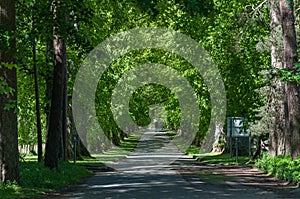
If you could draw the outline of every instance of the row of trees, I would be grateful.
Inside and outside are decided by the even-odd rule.
[[[271,156],[280,155],[292,156],[294,158],[299,157],[299,149],[300,123],[299,102],[299,81],[297,80],[299,77],[298,54],[297,45],[297,32],[299,32],[299,21],[295,21],[295,16],[299,18],[299,1],[294,2],[292,1],[284,1],[270,0],[270,27],[271,37],[263,43],[269,43],[268,47],[271,49],[271,69],[266,73],[267,79],[264,86],[260,88],[260,93],[264,93],[265,101],[264,105],[260,110],[260,121],[254,126],[253,130],[262,136],[267,135],[270,140],[270,144],[269,151]],[[296,27],[298,31],[296,32]]]
[[[45,155],[45,166],[57,169],[59,158],[67,159],[68,136],[73,130],[70,98],[77,71],[85,56],[99,43],[112,34],[138,27],[165,27],[185,33],[200,43],[212,56],[224,80],[227,98],[227,116],[244,116],[249,122],[260,121],[258,125],[263,126],[264,132],[270,133],[272,155],[284,154],[299,157],[299,109],[297,84],[282,78],[291,72],[292,76],[297,60],[296,32],[293,15],[300,3],[296,1],[274,0],[258,2],[254,0],[233,1],[227,2],[220,0],[214,1],[178,0],[132,1],[100,1],[96,0],[82,1],[77,0],[25,1],[0,0],[1,61],[0,140],[0,168],[2,181],[19,180],[18,155],[18,137],[21,144],[39,145],[39,161],[43,161],[42,150],[42,142],[46,142]],[[113,143],[117,145],[127,135],[116,125],[111,109],[111,94],[120,77],[134,66],[149,63],[158,63],[171,66],[188,79],[197,94],[200,107],[200,127],[193,143],[200,145],[204,138],[209,125],[211,111],[210,96],[201,76],[195,71],[187,61],[174,54],[156,49],[147,49],[128,53],[114,62],[99,82],[95,100],[99,123]],[[157,103],[163,103],[167,112],[168,125],[179,128],[180,114],[178,99],[164,87],[157,85],[148,85],[136,91],[130,101],[130,113],[134,121],[142,126],[149,123],[149,107]],[[266,85],[265,77],[260,73],[264,70],[275,79],[269,78],[269,91],[265,102],[263,96],[257,95],[256,90]],[[82,137],[84,143],[93,143],[93,138],[98,135],[87,135]],[[90,150],[97,151],[104,149],[91,147],[87,145]],[[260,107],[263,115],[256,115]],[[266,45],[271,51],[266,51]],[[265,51],[258,51],[259,47]]]

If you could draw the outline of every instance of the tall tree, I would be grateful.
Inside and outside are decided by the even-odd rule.
[[[17,118],[15,108],[17,97],[17,90],[16,68],[12,65],[14,62],[15,44],[15,40],[13,35],[15,28],[15,0],[0,0],[0,30],[2,35],[0,46],[0,79],[1,83],[0,96],[0,174],[0,180],[5,182],[10,181],[14,181],[19,182],[19,160],[18,145],[17,122]]]
[[[284,105],[285,115],[285,134],[286,140],[285,149],[286,153],[294,158],[300,156],[300,122],[299,118],[300,114],[299,103],[299,91],[297,83],[288,81],[285,85],[284,99],[285,101]],[[293,0],[280,0],[280,8],[282,27],[283,38],[284,58],[284,68],[288,71],[294,72],[295,65],[298,61],[297,47],[294,15],[294,5]]]
[[[285,140],[284,131],[285,127],[284,98],[284,84],[279,78],[275,78],[272,87],[270,87],[270,92],[267,103],[267,108],[268,114],[264,113],[264,117],[272,118],[265,122],[269,125],[268,126],[270,142],[269,152],[271,156],[281,155],[285,155]],[[284,67],[283,62],[283,55],[282,51],[283,47],[282,40],[282,33],[281,18],[279,4],[279,0],[270,0],[270,23],[271,45],[271,60],[272,68],[278,70],[282,69]]]
[[[36,55],[36,39],[35,20],[35,4],[33,4],[32,15],[32,22],[33,40],[32,50],[33,58],[34,77],[35,92],[36,110],[36,115],[37,131],[38,149],[38,162],[41,162],[42,160],[42,129],[41,122],[40,109],[39,90],[38,71]]]
[[[49,124],[48,135],[47,134],[45,157],[45,166],[52,168],[58,168],[59,151],[62,141],[61,139],[62,135],[62,117],[63,101],[64,81],[66,69],[66,44],[64,40],[61,35],[61,30],[62,26],[60,22],[61,18],[59,17],[63,16],[63,12],[61,8],[62,4],[62,0],[53,0],[53,8],[55,25],[53,30],[54,42],[53,40],[54,52],[54,62],[53,83],[51,103]]]

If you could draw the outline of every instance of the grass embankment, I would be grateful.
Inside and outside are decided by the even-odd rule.
[[[134,136],[131,136],[121,143],[120,147],[117,147],[102,154],[93,155],[93,158],[85,158],[82,160],[78,160],[75,166],[72,161],[68,162],[59,161],[59,169],[51,170],[45,167],[43,162],[39,163],[37,161],[37,156],[27,156],[23,157],[20,163],[20,184],[18,185],[14,183],[9,183],[5,185],[0,182],[0,199],[27,198],[31,198],[40,195],[58,190],[69,185],[75,184],[84,178],[92,175],[92,172],[85,168],[88,167],[102,167],[105,165],[100,161],[104,160],[104,157],[116,160],[116,156],[118,158],[126,156],[126,153],[133,151],[133,150],[138,142],[138,137]],[[119,154],[122,150],[123,154]]]
[[[228,165],[239,165],[248,163],[250,161],[251,157],[247,156],[238,156],[238,161],[236,161],[236,157],[234,154],[231,158],[230,154],[226,153],[201,153],[201,149],[199,147],[192,145],[191,145],[187,151],[187,154],[192,157],[202,162],[213,164]]]

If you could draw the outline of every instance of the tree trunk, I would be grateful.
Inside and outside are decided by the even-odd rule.
[[[300,136],[299,132],[300,128],[299,119],[300,114],[299,105],[299,91],[298,86],[296,82],[287,82],[285,85],[285,91],[284,96],[285,102],[284,106],[285,110],[285,127],[286,149],[287,155],[291,155],[294,159],[295,158],[300,156]],[[296,36],[294,20],[294,15],[293,6],[294,8],[293,0],[280,0],[280,8],[282,24],[283,39],[284,55],[284,68],[289,71],[293,70],[295,65],[298,61],[297,48]]]
[[[223,125],[221,124],[216,123],[215,126],[214,132],[215,134],[215,140],[213,144],[213,147],[212,152],[223,152],[225,150],[226,140],[226,136],[223,130]]]
[[[54,28],[54,43],[53,41],[54,49],[54,64],[53,83],[51,103],[50,113],[50,117],[48,133],[46,142],[45,161],[45,166],[46,166],[52,169],[58,167],[58,163],[59,155],[60,150],[59,149],[62,143],[62,138],[61,140],[62,132],[62,116],[63,100],[64,78],[65,71],[66,65],[66,46],[65,42],[59,34],[60,32],[60,26],[56,25]],[[54,17],[55,21],[59,16],[58,12],[60,12],[60,5],[61,1],[54,0]]]
[[[37,131],[38,149],[38,162],[42,162],[42,131],[40,114],[40,110],[39,93],[39,87],[38,74],[38,70],[36,56],[36,47],[35,20],[35,14],[34,10],[35,10],[33,7],[32,14],[32,23],[33,39],[33,43],[32,50],[33,56],[34,74],[34,79],[36,104],[36,113]]]
[[[67,86],[68,78],[67,72],[65,69],[64,79],[63,96],[63,100],[62,117],[62,157],[64,161],[67,161],[68,157],[67,152],[68,139],[67,132],[67,122],[68,124],[67,118],[68,100],[68,90]]]
[[[68,140],[67,145],[67,157],[68,159],[72,159],[74,154],[73,153],[73,143],[72,143],[70,138],[72,134],[77,134],[76,128],[74,122],[72,112],[72,107],[69,105],[68,104],[67,111],[67,130],[66,128]],[[78,159],[82,159],[83,155],[85,157],[92,157],[90,154],[90,153],[86,147],[87,147],[82,138],[82,135],[85,135],[81,133],[79,138],[79,142],[77,144],[77,152],[76,154]],[[86,140],[86,137],[85,138]]]
[[[269,150],[269,154],[272,156],[281,155],[285,155],[285,140],[284,131],[285,127],[284,100],[284,83],[280,79],[276,78],[272,85],[271,90],[271,94],[270,94],[267,106],[267,111],[270,112],[270,116],[272,117],[270,121],[269,128],[270,133],[269,134],[270,143]],[[271,58],[272,68],[277,70],[283,68],[283,55],[282,32],[280,12],[279,5],[279,0],[270,0],[270,19],[271,41]]]
[[[19,182],[19,160],[18,145],[17,122],[16,107],[17,93],[17,89],[16,68],[9,67],[8,64],[12,64],[14,61],[15,45],[15,40],[11,39],[8,46],[4,42],[0,44],[0,81],[6,83],[8,87],[13,90],[9,91],[4,89],[5,85],[1,87],[0,102],[0,180],[4,182],[10,181],[12,182],[14,181]],[[9,32],[12,37],[15,28],[15,0],[0,0],[0,28],[4,30]]]
[[[50,111],[52,94],[52,90],[53,74],[53,68],[54,62],[53,57],[54,59],[53,50],[53,40],[47,40],[46,45],[46,67],[48,70],[46,74],[45,80],[46,86],[45,92],[46,100],[46,105],[45,109],[46,117],[46,137],[48,134],[50,119]]]

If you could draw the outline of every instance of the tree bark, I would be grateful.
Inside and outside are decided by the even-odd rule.
[[[11,38],[8,45],[0,42],[0,61],[1,65],[0,70],[0,74],[1,82],[6,82],[8,87],[12,89],[11,92],[3,90],[3,85],[1,89],[0,100],[0,180],[4,182],[10,181],[12,182],[14,181],[19,182],[19,159],[18,144],[17,121],[16,109],[17,93],[17,89],[16,68],[14,67],[12,68],[7,65],[14,63],[15,44],[15,39]],[[0,0],[0,28],[11,33],[11,37],[15,28],[15,0]],[[5,108],[6,104],[10,104],[10,108]]]
[[[40,114],[40,110],[39,91],[38,70],[36,56],[36,40],[35,21],[35,8],[33,8],[32,13],[32,23],[33,39],[33,43],[32,50],[33,56],[34,74],[35,95],[36,107],[36,113],[37,131],[38,149],[38,162],[42,162],[42,139],[42,131]]]
[[[280,79],[276,78],[272,85],[268,103],[267,106],[267,111],[271,112],[269,115],[272,117],[270,121],[269,128],[269,135],[270,142],[269,151],[270,156],[285,155],[285,140],[284,131],[285,127],[284,100],[284,83]],[[271,42],[271,58],[272,68],[277,70],[283,68],[283,55],[282,32],[280,11],[279,4],[279,0],[270,0],[270,20]]]
[[[62,116],[63,100],[64,78],[65,71],[66,65],[66,43],[60,35],[60,27],[59,23],[55,25],[53,33],[54,37],[53,46],[54,44],[54,64],[53,83],[51,103],[50,113],[50,117],[48,133],[46,142],[45,161],[45,166],[51,168],[58,168],[58,162],[60,149],[62,142]],[[60,5],[61,1],[57,0],[58,1],[54,0],[54,19],[55,21],[60,15],[57,13],[60,12]]]
[[[284,106],[285,110],[285,128],[286,148],[285,148],[287,155],[291,155],[294,159],[295,158],[300,156],[300,133],[299,135],[300,127],[299,118],[300,114],[299,103],[299,91],[298,86],[296,82],[287,82],[285,85],[285,91],[284,96],[285,102]],[[294,20],[294,7],[293,0],[280,0],[280,8],[282,24],[283,39],[284,55],[284,68],[289,71],[293,71],[295,65],[298,61],[297,47],[296,34]]]
[[[215,140],[213,146],[212,152],[223,152],[225,149],[226,140],[226,136],[223,130],[223,125],[221,124],[216,123],[215,126],[214,130],[215,136]]]
[[[70,139],[71,135],[76,134],[77,134],[76,128],[74,122],[73,116],[72,113],[72,109],[71,105],[68,105],[67,110],[67,135],[68,139],[67,146],[67,157],[68,159],[72,159],[74,154],[73,153],[73,144]],[[77,150],[76,156],[77,154],[77,159],[82,159],[82,157],[92,157],[89,152],[86,145],[81,137],[83,134],[81,133],[79,138],[79,142],[77,144],[76,152]],[[86,137],[85,138],[86,140]]]
[[[48,135],[48,132],[50,120],[50,111],[52,94],[52,90],[53,74],[53,68],[54,62],[53,57],[54,59],[53,50],[53,40],[48,39],[46,43],[46,67],[48,70],[46,74],[45,80],[46,86],[45,92],[46,100],[47,100],[46,103],[45,111],[46,115],[46,135]]]
[[[68,157],[67,152],[68,139],[67,126],[68,121],[67,118],[68,100],[68,90],[67,86],[68,78],[67,72],[65,69],[64,79],[63,96],[63,100],[62,117],[62,157],[64,161],[67,161]]]

